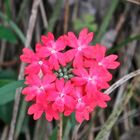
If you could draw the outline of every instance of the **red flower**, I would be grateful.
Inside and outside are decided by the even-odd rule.
[[[71,94],[73,91],[73,87],[70,82],[71,81],[69,81],[65,83],[64,84],[64,79],[60,79],[62,80],[56,80],[55,86],[56,84],[56,89],[54,90],[50,90],[50,93],[49,91],[47,99],[50,101],[54,101],[53,106],[53,108],[57,110],[57,109],[61,112],[63,112],[65,108],[65,106],[71,108],[72,108],[74,104],[74,100],[72,96],[71,98]]]
[[[34,120],[36,120],[40,118],[44,111],[47,120],[50,121],[52,121],[54,117],[55,120],[58,120],[59,118],[59,112],[55,110],[52,109],[52,103],[47,101],[46,99],[46,95],[42,95],[44,96],[39,97],[39,101],[38,99],[37,102],[29,107],[28,112],[29,115],[33,115]]]
[[[48,60],[49,63],[51,67],[55,69],[56,70],[60,69],[59,68],[59,63],[64,66],[66,65],[65,58],[65,57],[64,53],[60,52],[63,51],[65,49],[66,45],[64,41],[64,37],[63,36],[59,37],[56,41],[54,41],[54,37],[52,33],[49,32],[47,36],[46,38],[46,36],[42,36],[43,47],[42,45],[42,47],[38,47],[37,52],[38,56],[44,58],[49,57]]]
[[[39,104],[37,103],[32,105],[31,105],[28,110],[28,114],[30,115],[34,114],[33,115],[34,120],[36,120],[40,118],[44,111],[44,109],[42,105],[43,104]]]
[[[101,107],[102,108],[108,107],[107,106],[106,101],[109,101],[110,99],[109,95],[105,94],[101,92],[97,91],[96,94],[94,94],[93,100],[96,102],[97,106]]]
[[[73,79],[72,77],[72,81],[73,81],[75,85],[79,86],[86,85],[86,91],[89,96],[94,91],[96,91],[101,89],[105,89],[109,87],[108,83],[106,83],[110,81],[112,77],[110,73],[109,73],[101,67],[97,66],[95,67],[91,67],[88,72],[87,70],[83,68],[75,69],[73,71],[76,76]]]
[[[96,60],[96,61],[91,59],[89,60],[86,59],[85,61],[85,65],[86,67],[90,67],[94,65],[98,65],[104,67],[106,69],[115,69],[121,64],[115,60],[119,57],[116,55],[110,55],[105,57],[106,49],[106,47],[99,45],[101,44],[96,44],[96,46],[94,46],[93,55]]]
[[[80,33],[78,39],[73,32],[68,32],[68,37],[67,35],[61,36],[55,41],[52,33],[48,33],[47,36],[42,36],[42,43],[36,43],[35,53],[31,50],[27,48],[23,49],[23,53],[20,58],[24,62],[28,63],[25,69],[26,78],[25,83],[28,86],[24,88],[22,92],[25,96],[25,101],[31,101],[34,103],[29,107],[28,114],[32,115],[35,120],[40,118],[43,113],[45,113],[46,118],[48,121],[57,120],[59,119],[59,113],[63,113],[65,116],[69,116],[71,113],[75,112],[75,117],[77,121],[81,123],[84,120],[89,120],[90,113],[93,111],[96,106],[103,108],[107,106],[106,102],[110,100],[109,96],[100,91],[109,87],[108,82],[112,79],[112,75],[109,73],[108,69],[114,69],[119,66],[119,62],[116,61],[118,55],[113,55],[105,56],[106,51],[105,47],[98,44],[94,46],[89,45],[93,37],[93,33],[88,33],[88,31],[85,27]]]
[[[36,101],[38,98],[38,97],[43,95],[46,94],[46,91],[49,90],[54,87],[54,84],[52,82],[56,79],[55,75],[51,74],[47,74],[43,77],[42,81],[39,77],[39,76],[32,74],[33,75],[29,75],[26,79],[26,82],[24,82],[30,86],[26,87],[22,90],[22,94],[26,95],[25,101],[26,99],[26,101],[30,101],[33,100],[36,96]]]
[[[88,98],[85,94],[83,88],[84,87],[77,87],[75,90],[74,94],[73,95],[76,101],[75,110],[76,120],[81,123],[84,119],[89,120],[89,113],[92,112],[96,105],[96,101],[95,103],[94,100],[92,98]]]
[[[24,48],[23,51],[23,55],[20,56],[20,59],[24,62],[28,63],[29,64],[25,69],[25,74],[38,74],[40,72],[46,73],[50,71],[48,63],[46,60],[42,59],[36,54],[34,52],[27,48]]]
[[[50,103],[46,106],[45,110],[45,114],[46,118],[48,121],[52,121],[54,117],[55,120],[57,120],[59,119],[59,111],[58,110],[54,110],[52,106],[52,103]]]
[[[93,58],[93,47],[89,46],[89,44],[91,41],[93,37],[93,33],[88,33],[88,32],[87,28],[85,28],[80,32],[78,40],[77,38],[74,34],[73,32],[68,32],[68,36],[65,36],[65,37],[67,41],[68,46],[72,48],[73,49],[71,49],[66,52],[66,56],[67,62],[69,62],[73,60],[73,66],[76,67],[83,66],[83,57],[92,58]]]

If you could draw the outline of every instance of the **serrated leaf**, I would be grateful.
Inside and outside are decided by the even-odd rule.
[[[79,28],[79,25],[83,26],[82,25],[82,24],[81,20],[78,19],[74,21],[74,24],[75,28]]]
[[[17,39],[15,35],[11,29],[6,27],[2,25],[0,25],[0,39],[3,40],[7,41],[11,43],[14,43],[14,45],[17,41]]]
[[[22,80],[20,81],[15,81],[4,86],[0,88],[0,105],[6,104],[7,103],[13,100],[14,100],[15,96],[15,92],[18,87],[21,87],[25,85],[23,83],[25,82]]]
[[[86,23],[90,23],[94,21],[95,19],[96,18],[92,15],[87,15],[89,14],[83,16],[84,20]]]
[[[96,24],[92,24],[88,26],[89,31],[90,31],[95,33],[97,30],[97,25]]]

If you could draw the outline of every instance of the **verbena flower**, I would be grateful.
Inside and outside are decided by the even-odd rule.
[[[101,89],[105,89],[109,87],[109,82],[112,78],[112,76],[108,69],[115,69],[119,66],[119,62],[116,61],[117,55],[111,54],[113,55],[105,56],[106,51],[105,47],[99,44],[93,45],[89,45],[93,37],[93,33],[89,33],[86,27],[79,34],[78,39],[73,32],[68,32],[68,35],[63,35],[55,40],[53,34],[49,32],[46,37],[44,34],[41,38],[41,42],[36,44],[35,48],[35,52],[27,48],[23,49],[23,53],[20,58],[24,62],[28,64],[25,69],[25,84],[28,86],[24,88],[22,92],[25,96],[25,101],[32,101],[33,104],[29,107],[28,114],[32,115],[35,120],[39,119],[44,112],[46,117],[47,121],[51,121],[54,119],[59,120],[59,113],[63,113],[65,116],[69,116],[74,112],[77,121],[81,123],[84,120],[89,120],[89,115],[95,108],[97,106],[104,108],[107,106],[106,102],[110,100],[109,95],[103,93]]]
[[[91,58],[93,57],[93,46],[92,48],[89,44],[91,41],[93,37],[93,33],[92,32],[90,33],[89,34],[87,28],[84,28],[80,33],[78,38],[75,36],[73,32],[68,32],[68,36],[65,36],[65,37],[67,41],[67,45],[72,48],[73,49],[71,49],[66,52],[65,51],[66,56],[66,60],[69,61],[73,60],[73,66],[76,67],[83,66],[83,61],[84,57]]]
[[[53,34],[49,32],[47,36],[46,38],[46,36],[42,36],[42,47],[38,48],[37,51],[38,56],[42,58],[47,58],[48,56],[48,60],[49,64],[51,64],[50,66],[56,70],[58,70],[61,63],[62,67],[63,66],[67,65],[66,64],[65,56],[64,53],[60,52],[63,51],[65,49],[66,45],[64,39],[63,35],[62,37],[61,35],[55,42]]]

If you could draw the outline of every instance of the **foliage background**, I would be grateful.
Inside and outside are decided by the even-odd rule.
[[[57,140],[57,123],[59,122],[54,121],[51,123],[47,122],[43,117],[37,121],[33,121],[32,117],[27,115],[27,111],[28,105],[20,94],[21,89],[24,85],[23,72],[23,66],[18,58],[22,52],[23,47],[30,47],[34,50],[35,43],[40,41],[40,36],[50,31],[54,33],[56,37],[68,31],[73,31],[77,33],[84,27],[88,27],[89,30],[95,33],[93,44],[99,42],[106,46],[108,49],[108,54],[113,53],[118,54],[121,65],[117,71],[113,72],[114,77],[111,84],[115,83],[117,80],[140,67],[140,13],[140,5],[134,1],[130,2],[125,0],[74,0],[0,0],[0,140]],[[108,103],[108,107],[104,110],[98,108],[91,115],[91,120],[83,122],[81,125],[77,124],[73,115],[69,118],[63,117],[63,134],[62,139],[65,140],[75,139],[84,140],[130,140],[128,139],[139,140],[140,136],[139,132],[140,130],[140,91],[139,84],[140,78],[137,76],[122,85],[111,93],[112,100]],[[36,18],[31,20],[34,22],[29,22],[32,14],[31,9],[35,6]]]

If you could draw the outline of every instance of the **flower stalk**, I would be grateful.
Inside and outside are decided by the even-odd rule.
[[[61,112],[60,114],[60,118],[58,122],[58,130],[57,134],[58,132],[57,136],[57,140],[62,140],[63,130],[63,117]]]

